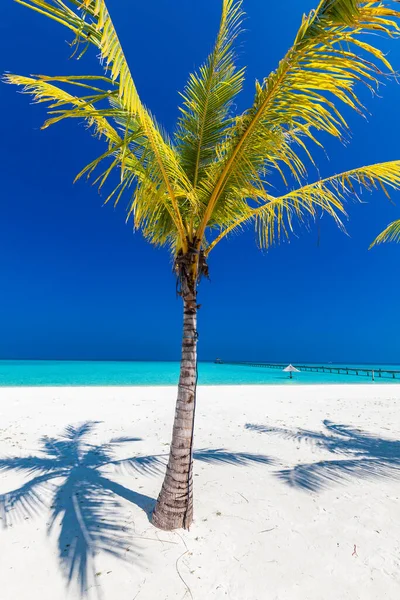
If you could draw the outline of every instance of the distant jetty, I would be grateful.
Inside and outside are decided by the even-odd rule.
[[[326,365],[302,365],[296,364],[293,366],[302,371],[315,372],[331,374],[365,376],[370,377],[373,381],[377,378],[383,378],[400,379],[400,370],[391,370],[372,367],[368,368],[336,366],[332,364]],[[218,357],[214,362],[217,364],[225,364],[243,366],[276,369],[281,369],[286,368],[287,364],[253,362],[235,361],[224,361]]]

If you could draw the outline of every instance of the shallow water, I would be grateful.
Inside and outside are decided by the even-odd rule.
[[[180,367],[178,362],[82,361],[10,361],[0,361],[0,386],[58,386],[76,385],[95,386],[118,385],[177,385]],[[371,378],[365,375],[354,375],[307,372],[294,373],[293,380],[279,368],[263,368],[244,365],[215,364],[211,362],[200,362],[199,367],[199,384],[212,385],[274,384],[275,385],[372,383]],[[356,365],[365,368],[400,370],[400,365]],[[400,383],[400,379],[380,378],[376,374],[376,383]],[[355,366],[348,364],[346,365],[328,365],[333,368],[341,366]]]

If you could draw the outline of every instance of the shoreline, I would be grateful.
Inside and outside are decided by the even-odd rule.
[[[400,389],[400,380],[393,381],[390,378],[386,383],[379,381],[360,382],[330,383],[303,383],[290,381],[290,384],[262,383],[243,383],[227,384],[223,383],[219,384],[198,384],[197,388],[274,388],[278,389],[307,388],[328,388],[337,387],[335,388],[355,387],[359,386],[366,387],[385,388],[398,386]],[[173,384],[111,384],[107,385],[101,384],[90,384],[86,385],[78,384],[55,384],[45,385],[41,384],[35,385],[0,385],[0,395],[2,390],[19,389],[25,390],[44,389],[106,389],[127,389],[132,388],[147,389],[151,388],[162,389],[164,388],[169,389],[178,387],[178,382]]]

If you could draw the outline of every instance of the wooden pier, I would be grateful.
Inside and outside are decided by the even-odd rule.
[[[365,368],[337,366],[333,364],[325,365],[304,365],[294,364],[295,367],[301,371],[306,372],[315,372],[331,374],[348,375],[352,375],[369,377],[373,380],[381,378],[388,379],[400,379],[400,370],[392,370],[377,368],[375,367]],[[274,369],[279,369],[281,370],[287,366],[286,364],[249,362],[233,361],[224,361],[221,359],[216,359],[215,364],[223,364]]]

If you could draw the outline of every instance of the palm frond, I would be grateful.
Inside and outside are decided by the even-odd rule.
[[[40,76],[36,78],[7,74],[4,78],[5,82],[21,86],[23,93],[31,94],[37,103],[49,103],[49,114],[51,118],[44,123],[44,128],[68,118],[83,120],[92,131],[94,136],[104,139],[108,142],[108,149],[85,167],[76,177],[77,180],[84,175],[90,176],[107,160],[107,165],[95,181],[101,190],[115,168],[119,169],[120,182],[107,197],[105,202],[112,200],[117,204],[123,193],[133,186],[135,193],[129,206],[128,216],[133,215],[136,228],[143,228],[144,234],[155,243],[173,245],[177,240],[180,222],[172,205],[170,197],[159,177],[158,168],[154,161],[154,156],[140,124],[134,117],[129,117],[116,99],[114,90],[106,91],[94,86],[89,86],[87,82],[97,78],[84,77],[85,84],[73,76],[52,77]],[[79,86],[90,87],[93,92],[90,97],[81,97],[73,95],[56,85],[57,82]],[[95,107],[95,102],[107,99],[112,104],[106,109]],[[152,228],[146,227],[148,221],[152,221]],[[116,128],[111,125],[110,121],[115,121]]]
[[[191,202],[195,204],[195,197],[192,191],[192,187],[184,171],[181,167],[174,148],[162,135],[154,120],[141,102],[122,48],[104,0],[82,0],[82,22],[88,15],[96,31],[100,34],[100,41],[98,45],[101,52],[101,59],[107,72],[111,73],[112,80],[118,82],[119,92],[119,100],[122,108],[126,111],[128,116],[134,116],[140,124],[143,133],[148,143],[148,153],[151,153],[151,175],[161,182],[172,208],[180,237],[180,245],[185,248],[187,234],[182,213],[190,210]],[[157,203],[157,214],[159,217],[160,211]],[[157,227],[158,231],[163,228]],[[161,236],[157,236],[158,241]]]
[[[126,59],[104,0],[14,0],[18,3],[28,7],[64,25],[75,33],[75,37],[71,44],[73,47],[82,44],[94,44],[100,51],[100,59],[105,71],[111,75],[111,79],[118,84],[119,96],[128,113],[136,114],[143,108]]]
[[[88,127],[92,129],[95,136],[105,139],[108,143],[108,151],[90,165],[96,164],[96,166],[105,158],[113,155],[116,150],[127,151],[128,144],[120,136],[105,115],[112,116],[112,112],[96,109],[94,105],[98,100],[108,99],[112,96],[113,92],[101,90],[91,95],[89,99],[74,95],[54,84],[60,82],[75,85],[82,85],[82,81],[76,82],[76,77],[49,77],[45,76],[27,77],[7,73],[4,77],[5,83],[22,86],[22,93],[31,94],[35,103],[48,103],[48,111],[51,116],[41,128],[46,128],[64,119],[71,118],[83,119]],[[139,179],[143,178],[144,170],[142,164],[132,155],[131,166],[135,176]],[[92,91],[100,90],[99,88],[91,86]],[[85,82],[91,80],[88,76],[84,78]],[[89,87],[86,83],[84,87]]]
[[[74,77],[48,77],[44,76],[28,77],[8,73],[3,76],[3,81],[8,84],[16,85],[22,87],[22,93],[31,94],[35,103],[49,103],[50,115],[52,110],[58,110],[57,117],[45,122],[42,128],[46,128],[52,124],[70,116],[72,117],[77,116],[86,120],[89,126],[95,126],[95,133],[100,136],[103,135],[110,141],[114,142],[119,140],[119,136],[104,117],[94,109],[93,105],[96,101],[97,94],[92,96],[91,102],[71,94],[58,86],[54,85],[55,82],[62,81],[74,84]],[[68,104],[72,106],[74,110],[65,108]],[[92,86],[93,91],[99,89]],[[105,96],[102,90],[100,95]]]
[[[400,220],[396,220],[388,225],[377,237],[370,246],[371,248],[382,243],[393,242],[399,243],[400,239]]]
[[[16,0],[16,1],[42,13],[52,19],[65,25],[76,34],[72,44],[77,47],[82,43],[95,45],[100,51],[100,60],[106,72],[117,87],[120,109],[126,113],[127,118],[134,118],[140,124],[141,132],[147,142],[147,158],[151,160],[151,175],[156,181],[156,185],[162,188],[163,200],[161,204],[165,213],[166,201],[170,206],[169,211],[170,215],[169,220],[174,222],[177,229],[177,247],[186,247],[187,232],[184,220],[184,213],[190,214],[196,206],[196,200],[192,186],[180,164],[176,150],[169,141],[165,139],[151,115],[141,102],[122,48],[104,0],[68,0],[64,2],[60,0]],[[115,168],[120,168],[120,161],[116,160],[107,175]],[[161,234],[154,237],[159,243],[166,240]],[[164,218],[158,230],[165,226]],[[157,202],[157,216],[160,212],[160,207]]]
[[[357,199],[362,190],[383,190],[385,194],[389,196],[389,189],[400,190],[400,161],[390,161],[351,170],[304,186],[279,197],[266,196],[267,202],[255,209],[250,208],[236,219],[225,226],[219,234],[209,245],[206,252],[207,254],[228,234],[243,227],[246,223],[255,223],[258,232],[260,245],[267,248],[280,238],[282,231],[286,235],[293,230],[295,216],[297,221],[301,221],[308,217],[315,218],[318,209],[325,212],[335,219],[338,225],[342,227],[340,214],[346,214],[344,205],[347,198],[351,197]]]
[[[219,31],[213,51],[199,71],[191,74],[183,94],[184,104],[181,108],[181,116],[178,123],[177,144],[182,163],[189,178],[195,188],[204,175],[205,167],[216,159],[216,147],[222,141],[222,137],[230,120],[230,111],[235,96],[240,92],[244,76],[244,69],[237,70],[235,63],[236,59],[234,48],[234,43],[241,30],[241,24],[243,17],[241,0],[223,0],[222,13]]]
[[[288,168],[298,181],[304,175],[305,169],[297,151],[292,150],[293,146],[304,149],[308,141],[317,141],[314,135],[320,131],[341,139],[347,126],[339,105],[349,107],[362,113],[364,109],[355,92],[356,84],[362,82],[373,90],[377,86],[382,75],[381,65],[391,71],[391,67],[382,50],[363,40],[367,34],[376,33],[398,37],[400,33],[398,22],[400,12],[391,9],[380,0],[366,2],[357,0],[323,0],[317,9],[305,17],[292,47],[274,72],[260,84],[256,84],[256,93],[253,106],[238,118],[217,151],[221,160],[210,165],[203,183],[205,194],[209,196],[208,206],[199,229],[198,237],[201,237],[219,202],[223,202],[232,188],[239,188],[249,182],[262,184],[262,179],[266,169],[275,167],[281,172],[283,167]]]

